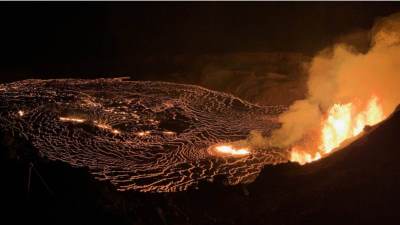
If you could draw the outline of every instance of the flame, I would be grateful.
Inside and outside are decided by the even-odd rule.
[[[322,157],[320,153],[318,152],[313,155],[310,153],[308,153],[297,148],[298,147],[293,147],[291,153],[291,161],[296,162],[297,162],[302,165],[306,163],[310,163],[310,162],[318,160]]]
[[[337,147],[345,140],[350,137],[352,124],[352,102],[344,105],[338,104],[334,104],[332,108],[329,110],[327,119],[325,121],[322,128],[322,142],[319,148],[325,153],[330,153],[333,149]]]
[[[246,156],[250,154],[251,153],[249,149],[250,148],[238,148],[231,145],[221,144],[222,145],[217,145],[210,148],[209,150],[210,154],[218,156],[222,156],[241,157]]]
[[[298,146],[293,147],[291,150],[290,160],[302,164],[308,163],[317,160],[330,153],[341,145],[347,139],[357,136],[363,131],[365,126],[371,126],[376,124],[385,119],[382,107],[377,97],[373,95],[363,109],[358,111],[358,107],[352,102],[345,104],[335,104],[328,110],[326,118],[321,123],[320,139],[316,153],[312,154]]]

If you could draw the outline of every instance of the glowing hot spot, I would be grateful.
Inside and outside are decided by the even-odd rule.
[[[235,147],[231,145],[216,145],[218,146],[211,147],[209,150],[210,154],[218,156],[223,156],[240,157],[249,155],[251,153],[249,149],[250,148],[243,148],[245,147],[239,148]]]
[[[85,119],[74,117],[59,117],[59,120],[65,122],[72,122],[81,123],[85,122]]]
[[[140,132],[135,133],[137,134],[137,135],[142,137],[145,136],[149,135],[151,132],[149,131],[142,131]]]
[[[163,131],[163,134],[168,135],[175,135],[176,133],[172,131]]]
[[[291,161],[296,162],[297,162],[302,165],[314,161],[318,160],[321,158],[321,154],[318,152],[313,155],[310,153],[303,151],[300,150],[295,147],[293,147],[291,153]]]
[[[122,133],[118,130],[116,129],[113,129],[113,127],[107,124],[101,123],[97,122],[99,121],[94,121],[95,126],[99,127],[98,128],[110,131],[110,132],[115,134],[119,134]]]

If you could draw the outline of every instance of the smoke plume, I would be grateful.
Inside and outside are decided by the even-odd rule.
[[[308,93],[306,99],[297,101],[290,106],[289,110],[280,116],[281,128],[275,131],[272,135],[270,144],[281,147],[287,147],[302,140],[320,126],[321,119],[330,106],[336,103],[359,102],[363,104],[374,95],[379,97],[385,115],[390,114],[400,102],[400,13],[378,20],[370,32],[370,47],[368,51],[362,53],[356,50],[353,46],[346,44],[338,43],[331,47],[324,50],[314,57],[309,68],[307,87],[308,85]]]

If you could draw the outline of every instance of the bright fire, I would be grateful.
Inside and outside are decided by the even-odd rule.
[[[322,121],[319,141],[316,153],[312,154],[302,150],[302,148],[298,146],[293,147],[291,150],[291,161],[297,162],[303,164],[311,162],[319,159],[323,156],[329,154],[334,149],[338,147],[347,139],[357,136],[363,131],[365,126],[371,126],[377,124],[385,118],[382,108],[377,97],[373,96],[368,102],[366,106],[360,110],[354,103],[340,104],[335,104],[328,110],[326,118]]]
[[[213,155],[223,156],[240,157],[246,156],[250,154],[250,150],[247,148],[238,148],[234,147],[231,145],[218,145],[210,148],[210,153]]]

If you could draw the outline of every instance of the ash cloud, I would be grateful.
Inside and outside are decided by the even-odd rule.
[[[288,111],[281,115],[279,119],[283,126],[273,133],[269,144],[274,146],[287,147],[305,138],[307,134],[311,133],[320,126],[321,118],[330,106],[335,103],[345,103],[351,101],[366,102],[373,95],[378,96],[383,107],[384,113],[386,115],[390,114],[400,102],[400,12],[379,20],[378,20],[368,34],[370,40],[369,48],[363,51],[359,48],[363,43],[357,45],[357,37],[361,34],[347,36],[352,38],[350,43],[339,42],[332,46],[322,51],[313,58],[310,64],[307,83],[308,93],[305,99],[296,101],[290,107]]]

